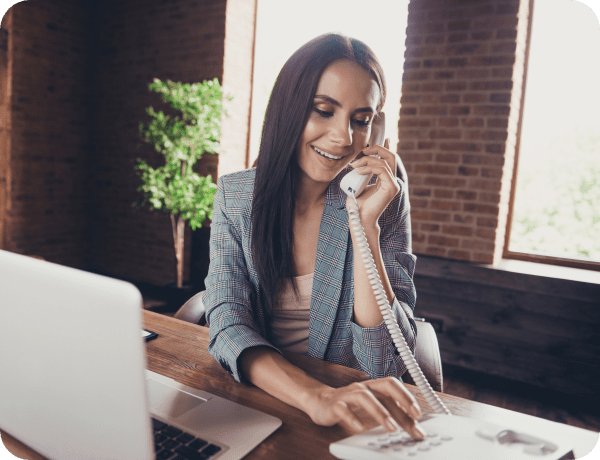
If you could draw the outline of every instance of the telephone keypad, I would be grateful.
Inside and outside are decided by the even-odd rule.
[[[464,460],[481,460],[483,451],[487,460],[534,460],[539,457],[548,460],[556,460],[565,458],[570,449],[568,445],[561,445],[536,436],[511,429],[511,442],[506,441],[507,427],[480,420],[471,419],[459,416],[437,415],[426,414],[419,422],[427,434],[424,439],[418,440],[412,439],[403,429],[387,434],[382,426],[331,444],[330,450],[336,457],[348,460],[390,460],[394,459],[437,460],[441,458],[460,458]],[[492,432],[493,436],[487,435]]]
[[[427,452],[440,446],[452,440],[452,436],[445,436],[441,437],[435,432],[430,433],[422,440],[417,440],[412,438],[402,430],[394,432],[381,434],[372,441],[365,444],[374,451],[383,453],[387,452],[402,453],[410,457],[414,457],[423,452]]]

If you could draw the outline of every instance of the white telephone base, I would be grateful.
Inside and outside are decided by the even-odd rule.
[[[394,459],[437,460],[443,459],[454,460],[532,460],[536,459],[553,460],[573,459],[571,447],[560,445],[527,433],[512,431],[509,427],[467,417],[435,414],[426,414],[419,422],[427,435],[423,440],[414,440],[403,430],[388,434],[381,426],[357,435],[346,438],[330,445],[330,452],[338,458],[346,460],[389,460]]]

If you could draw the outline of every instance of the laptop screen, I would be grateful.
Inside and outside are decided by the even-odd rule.
[[[148,459],[153,457],[150,423],[145,392],[145,348],[143,339],[140,335],[142,296],[133,284],[0,250],[0,367],[4,376],[0,380],[0,428],[50,459],[104,459],[109,458]]]

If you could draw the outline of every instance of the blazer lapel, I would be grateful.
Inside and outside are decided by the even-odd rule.
[[[309,326],[309,356],[320,359],[324,359],[336,317],[343,283],[349,236],[348,217],[345,205],[345,196],[340,190],[336,180],[330,186],[323,213],[320,228],[312,291]]]

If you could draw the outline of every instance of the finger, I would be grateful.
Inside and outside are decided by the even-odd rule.
[[[384,148],[388,150],[389,150],[390,143],[390,139],[388,138],[386,138],[384,144]]]
[[[389,138],[386,141],[386,147],[375,146],[365,149],[365,155],[377,155],[381,159],[385,161],[389,166],[391,171],[393,171],[393,175],[395,178],[396,165],[399,158],[396,153],[389,151]]]
[[[383,163],[384,164],[369,164],[362,166],[358,166],[356,170],[359,175],[364,175],[373,174],[377,175],[378,183],[382,180],[390,184],[389,188],[399,188],[394,180],[394,176],[392,172],[389,168],[387,164]]]
[[[425,435],[425,433],[416,420],[398,405],[395,401],[388,397],[375,393],[375,394],[390,413],[392,417],[397,423],[397,424],[414,438],[417,439],[422,439]]]
[[[334,414],[338,417],[339,423],[346,424],[353,431],[358,433],[363,432],[365,428],[356,416],[350,409],[347,404],[343,401],[338,401],[334,406]]]
[[[414,419],[420,418],[421,414],[420,408],[415,398],[399,380],[393,377],[388,377],[369,381],[367,385],[371,390],[389,397],[402,407],[402,409]]]
[[[384,405],[374,396],[372,392],[366,389],[363,389],[346,395],[350,402],[354,405],[362,408],[380,425],[384,426],[387,431],[396,431],[399,427],[396,421],[392,418],[390,413]]]
[[[354,168],[359,168],[367,166],[372,167],[378,167],[388,169],[390,173],[392,173],[392,169],[389,162],[387,158],[379,158],[372,156],[366,156],[361,158],[350,163],[350,166]]]

